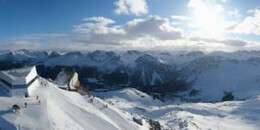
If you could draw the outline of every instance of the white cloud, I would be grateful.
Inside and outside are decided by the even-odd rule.
[[[226,39],[221,41],[219,41],[227,45],[231,46],[235,46],[239,47],[248,45],[248,43],[242,40],[234,39]]]
[[[107,18],[105,18],[100,16],[98,17],[91,17],[85,18],[82,20],[87,21],[91,21],[96,22],[103,25],[107,25],[110,24],[115,23],[115,21],[111,19]]]
[[[239,39],[235,39],[229,38],[221,39],[205,38],[197,37],[193,37],[189,39],[192,41],[205,42],[209,44],[222,44],[227,46],[236,47],[243,47],[249,44],[249,43],[243,40]]]
[[[237,24],[237,25],[232,28],[233,29],[233,33],[246,34],[251,34],[260,35],[260,11],[259,9],[255,9],[253,10],[249,10],[249,12],[251,15],[244,18],[242,22]]]
[[[221,0],[221,2],[226,3],[227,3],[231,0]]]
[[[5,43],[1,45],[1,48],[5,50],[15,50],[22,49],[35,50],[40,49],[40,45],[41,46],[39,43],[24,41],[14,41],[16,42],[11,42]]]
[[[95,48],[104,49],[140,49],[176,49],[196,49],[210,51],[218,50],[227,51],[237,50],[241,49],[241,47],[245,48],[249,45],[248,41],[233,38],[211,39],[203,37],[194,38],[188,39],[184,38],[182,30],[171,26],[170,22],[167,18],[163,18],[158,16],[149,16],[142,19],[134,19],[127,22],[123,24],[118,25],[114,20],[105,18],[97,18],[102,20],[96,20],[96,18],[88,18],[84,19],[85,23],[75,26],[75,30],[76,34],[68,38],[70,40],[66,46],[67,47],[75,50],[80,49],[87,50]],[[87,25],[91,23],[91,26],[81,26],[84,28],[79,31],[78,28],[82,25]],[[105,28],[109,31],[100,31],[100,28]],[[64,48],[64,46],[59,46],[59,48]],[[109,22],[102,22],[104,21],[111,21]],[[111,31],[116,30],[118,31]]]
[[[227,11],[227,14],[228,16],[233,18],[238,21],[239,20],[243,17],[242,16],[237,8],[234,9],[229,11]]]
[[[176,20],[185,21],[190,20],[190,17],[183,15],[173,15],[170,17],[174,20]]]
[[[86,18],[86,23],[81,24],[75,26],[75,30],[74,31],[80,34],[77,38],[78,41],[82,42],[91,43],[96,44],[94,43],[112,44],[121,43],[119,42],[130,40],[134,40],[145,37],[149,37],[158,39],[163,40],[173,40],[182,38],[182,31],[183,30],[172,27],[168,19],[157,16],[149,16],[143,19],[134,19],[124,24],[120,25],[112,25],[110,24],[115,23],[113,20],[105,18],[97,18],[100,20],[97,20],[95,16],[95,18]],[[111,21],[109,22],[102,22],[104,21]]]
[[[209,37],[214,38],[218,38],[223,37],[224,32],[225,34],[226,19],[225,10],[223,6],[219,3],[214,1],[204,0],[190,0],[187,6],[191,11],[191,19],[189,20],[188,27],[193,31],[190,31],[191,35],[198,36]]]
[[[157,16],[149,16],[145,19],[135,19],[131,21],[130,21],[126,24],[123,27],[129,36],[137,38],[144,37],[154,37],[158,39],[165,40],[171,40],[178,39],[182,38],[182,30],[180,29],[175,28],[171,26],[169,21],[168,19]]]
[[[184,32],[188,32],[189,37],[200,37],[206,39],[204,38],[222,39],[226,39],[227,36],[239,34],[250,34],[259,35],[260,33],[260,13],[259,9],[250,10],[247,12],[251,15],[245,17],[244,19],[238,9],[234,8],[226,8],[225,4],[228,4],[229,0],[189,0],[188,6],[192,13],[191,19],[187,21],[187,28]],[[183,20],[182,23],[184,22]]]
[[[116,0],[115,5],[116,6],[115,13],[120,14],[124,14],[128,15],[131,14],[139,16],[145,14],[149,13],[148,12],[148,9],[146,0]]]
[[[114,34],[124,33],[123,30],[118,27],[119,26],[108,27],[108,25],[115,23],[115,21],[111,19],[102,17],[90,17],[88,18],[82,19],[87,22],[86,23],[78,25],[77,24],[74,28],[74,31],[79,33],[83,33],[87,34],[88,33],[103,34],[116,33]]]

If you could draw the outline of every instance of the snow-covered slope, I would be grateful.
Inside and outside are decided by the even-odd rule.
[[[160,106],[164,104],[159,100],[153,100],[153,98],[149,95],[140,91],[139,91],[134,88],[129,88],[125,89],[113,91],[105,92],[91,92],[96,96],[98,96],[107,99],[111,99],[108,101],[115,102],[120,102],[124,104],[116,103],[117,107],[118,106],[123,109],[123,110],[127,108],[128,109],[145,109],[141,107],[156,106]]]
[[[193,88],[200,90],[201,90],[200,95],[202,99],[211,101],[215,99],[216,100],[222,99],[220,98],[224,96],[224,91],[228,92],[232,92],[236,99],[244,99],[255,98],[259,93],[260,95],[260,65],[256,65],[248,63],[244,61],[242,62],[238,62],[224,61],[220,63],[219,63],[217,67],[212,68],[208,70],[202,71],[196,78]]]
[[[232,92],[236,99],[248,99],[257,96],[260,92],[260,62],[259,58],[260,55],[256,56],[252,56],[249,58],[241,57],[241,59],[233,58],[233,59],[225,57],[215,56],[204,56],[191,61],[182,65],[184,66],[182,70],[183,74],[186,74],[189,79],[194,82],[192,88],[196,89],[200,91],[197,96],[205,101],[205,100],[210,101],[220,101],[223,96],[225,91],[228,92]]]
[[[30,98],[22,98],[0,97],[0,128],[4,130],[23,129],[89,129],[98,130],[102,129],[113,130],[126,130],[149,129],[147,124],[142,126],[133,121],[133,117],[138,117],[143,120],[147,120],[152,119],[158,121],[163,129],[200,130],[208,129],[215,130],[228,130],[232,129],[241,130],[256,130],[260,129],[260,96],[255,97],[244,101],[233,101],[214,103],[186,103],[178,100],[174,101],[170,101],[163,102],[133,88],[130,88],[105,92],[91,92],[95,96],[93,104],[91,103],[89,98],[78,93],[65,91],[60,89],[55,85],[48,83],[46,87],[40,86]],[[14,104],[18,104],[21,108],[21,115],[16,115],[11,110],[11,106]],[[41,102],[39,106],[36,96],[37,94]],[[28,103],[27,107],[24,109],[24,101]],[[109,107],[104,107],[106,103]]]
[[[112,105],[120,109],[133,113],[137,115],[142,115],[147,118],[158,120],[164,129],[189,130],[229,130],[233,129],[238,130],[260,130],[260,96],[249,100],[241,101],[232,101],[216,103],[187,103],[179,101],[168,101],[164,103],[156,99],[155,100],[150,96],[135,89],[125,89],[121,90],[108,92],[99,92],[93,94],[100,96],[104,98]]]
[[[17,128],[22,129],[40,129],[44,130],[49,129],[61,129],[59,130],[71,129],[80,130],[78,129],[104,130],[102,129],[111,130],[122,129],[126,130],[141,129],[148,129],[148,127],[143,126],[139,125],[132,120],[132,116],[129,114],[111,106],[105,107],[106,102],[98,98],[94,98],[93,104],[90,102],[90,98],[82,95],[76,92],[70,92],[59,89],[54,85],[48,82],[47,87],[40,86],[34,93],[34,95],[29,98],[22,98],[0,97],[0,129],[7,130],[12,130]],[[11,110],[12,105],[17,104],[21,107],[21,114],[19,115],[14,114]],[[36,99],[36,95],[38,95],[40,100],[40,106]],[[26,102],[28,103],[27,108],[24,108],[24,104]]]

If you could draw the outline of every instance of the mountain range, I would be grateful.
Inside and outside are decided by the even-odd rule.
[[[79,78],[82,85],[92,90],[101,90],[99,89],[111,90],[124,87],[133,87],[148,93],[159,93],[163,95],[175,95],[183,97],[188,100],[196,101],[200,100],[207,101],[218,101],[222,100],[226,93],[232,93],[235,100],[239,100],[253,98],[260,92],[260,51],[247,51],[225,52],[217,52],[207,53],[199,51],[195,51],[185,52],[181,51],[177,52],[149,51],[141,51],[133,50],[121,52],[111,51],[104,51],[82,52],[76,51],[72,52],[54,51],[40,51],[18,50],[16,51],[0,51],[0,70],[36,65],[40,76],[54,80],[62,68],[74,68],[79,74]]]

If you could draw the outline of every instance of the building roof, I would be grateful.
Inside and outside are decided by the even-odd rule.
[[[14,80],[12,81],[18,80],[22,78],[24,79],[31,71],[35,66],[30,66],[32,67],[28,67],[16,69],[9,70],[3,71],[0,72],[2,73],[8,77],[12,80]]]

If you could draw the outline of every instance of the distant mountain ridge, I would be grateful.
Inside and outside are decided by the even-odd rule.
[[[260,51],[239,51],[231,53],[223,52],[213,52],[208,54],[199,51],[189,52],[162,52],[150,51],[144,52],[133,50],[123,52],[105,51],[81,52],[77,51],[73,52],[41,51],[18,50],[16,51],[0,51],[0,70],[22,67],[23,66],[37,65],[37,69],[40,75],[46,78],[50,78],[54,79],[62,67],[74,67],[79,73],[81,83],[93,89],[98,88],[136,87],[146,91],[153,91],[163,93],[175,93],[186,92],[181,95],[189,95],[192,90],[196,90],[198,93],[193,98],[197,98],[207,100],[220,100],[224,95],[224,91],[231,92],[234,94],[236,99],[249,98],[253,96],[252,93],[244,93],[247,92],[260,92],[260,69]]]

